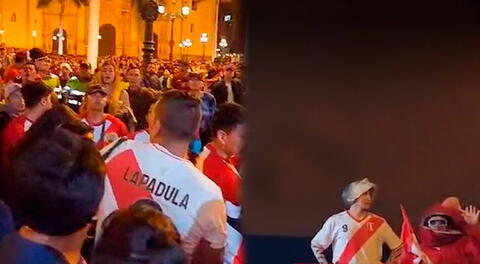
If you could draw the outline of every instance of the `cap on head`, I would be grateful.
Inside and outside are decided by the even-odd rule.
[[[343,191],[342,194],[342,198],[343,200],[346,205],[350,205],[354,203],[356,199],[357,199],[362,195],[367,192],[373,189],[374,192],[376,192],[377,186],[373,183],[368,180],[368,178],[364,178],[364,179],[350,183]]]
[[[4,97],[7,98],[12,94],[16,92],[16,91],[20,91],[22,87],[20,84],[13,82],[9,82],[11,83],[7,83],[4,87]]]
[[[83,62],[81,63],[80,63],[79,67],[83,69],[85,69],[90,70],[91,68],[91,64],[88,62]]]
[[[188,78],[188,80],[195,81],[202,81],[202,77],[201,74],[197,73],[189,73]]]
[[[66,68],[69,72],[73,72],[72,68],[69,63],[61,63],[60,68],[63,69],[61,68]]]
[[[33,48],[29,51],[29,55],[32,61],[34,62],[39,59],[43,58],[47,56],[48,55],[41,50],[42,49],[37,48]]]
[[[96,84],[92,84],[94,85],[90,85],[87,91],[87,94],[90,95],[96,93],[100,93],[106,96],[108,94],[106,90],[103,86]]]

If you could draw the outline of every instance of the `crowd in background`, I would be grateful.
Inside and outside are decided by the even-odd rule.
[[[94,69],[82,56],[48,54],[37,48],[29,50],[13,49],[0,44],[0,153],[0,263],[7,263],[183,263],[243,263],[243,243],[240,226],[241,206],[241,152],[243,144],[247,91],[240,78],[244,68],[243,63],[230,61],[178,61],[156,60],[146,65],[137,57],[114,56],[98,58],[98,68]]]

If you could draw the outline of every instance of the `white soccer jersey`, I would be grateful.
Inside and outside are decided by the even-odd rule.
[[[182,242],[182,247],[190,258],[201,239],[208,241],[211,247],[219,249],[224,247],[226,243],[226,213],[222,195],[218,186],[205,176],[189,161],[171,154],[168,150],[157,144],[145,143],[131,140],[127,140],[115,149],[106,160],[107,174],[104,196],[99,211],[99,227],[106,216],[118,208],[126,208],[138,200],[143,199],[152,199],[160,205],[164,213],[172,219],[180,234]],[[106,147],[102,152],[105,153],[113,144]],[[97,228],[98,233],[102,232]]]
[[[384,219],[374,214],[370,214],[362,220],[358,220],[354,218],[346,211],[345,211],[328,218],[321,230],[316,235],[311,242],[312,249],[319,262],[323,257],[323,251],[331,245],[333,248],[333,263],[350,264],[380,264],[382,256],[382,246],[385,242],[392,250],[401,246],[401,241]]]

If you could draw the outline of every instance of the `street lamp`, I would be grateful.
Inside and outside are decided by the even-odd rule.
[[[154,46],[153,33],[153,22],[158,19],[159,13],[159,7],[158,3],[154,0],[148,0],[143,7],[141,11],[141,16],[145,23],[144,42],[143,53],[144,51],[143,58],[143,67],[147,67],[150,62],[151,62],[153,58],[153,54],[155,50]]]
[[[192,46],[192,43],[190,39],[188,38],[186,39],[185,39],[184,43],[183,43],[186,48],[186,59],[188,62],[188,48]]]
[[[126,21],[127,15],[129,12],[129,10],[127,9],[122,9],[121,12],[121,14],[123,18],[123,28],[122,45],[122,55],[125,55],[125,50],[126,32]]]
[[[182,40],[183,36],[182,37],[183,25],[183,19],[189,15],[190,13],[190,7],[185,5],[181,7],[181,12],[177,13],[175,10],[175,1],[173,1],[172,4],[172,12],[168,13],[166,11],[166,7],[162,4],[159,5],[157,9],[158,13],[162,16],[169,16],[171,22],[170,35],[170,39],[169,44],[170,48],[169,59],[173,61],[173,49],[175,45],[174,36],[174,27],[175,19],[179,16],[181,20],[181,25],[180,40]],[[182,54],[182,49],[181,52]]]
[[[219,44],[220,47],[225,48],[229,45],[228,44],[225,38],[222,38]]]
[[[32,31],[33,43],[35,45],[33,45],[35,48],[36,44],[37,31],[35,30]]]
[[[203,46],[202,59],[204,62],[205,58],[205,53],[206,43],[208,42],[208,38],[207,33],[202,33],[201,37],[200,38],[200,42],[201,42]]]
[[[188,16],[190,13],[190,8],[187,6],[183,6],[181,10],[183,16]]]

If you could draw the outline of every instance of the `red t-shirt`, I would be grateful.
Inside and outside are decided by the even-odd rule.
[[[20,140],[24,136],[26,131],[30,128],[33,123],[32,121],[28,119],[24,114],[13,119],[8,123],[3,132],[1,140],[2,140],[2,153],[3,157],[2,158],[5,165],[8,160],[8,155],[11,150]]]
[[[239,196],[241,181],[241,179],[235,167],[226,160],[219,156],[215,148],[212,144],[208,144],[200,155],[197,161],[197,166],[202,172],[219,186],[222,191],[225,200],[230,202],[235,205],[240,205]]]
[[[105,118],[102,122],[96,123],[92,123],[87,120],[86,115],[82,119],[82,121],[89,125],[94,129],[93,134],[93,139],[99,149],[100,149],[107,145],[112,141],[119,137],[127,136],[128,132],[125,124],[119,119],[109,114],[105,114]],[[101,134],[103,129],[103,135]],[[103,136],[103,141],[101,140]]]

